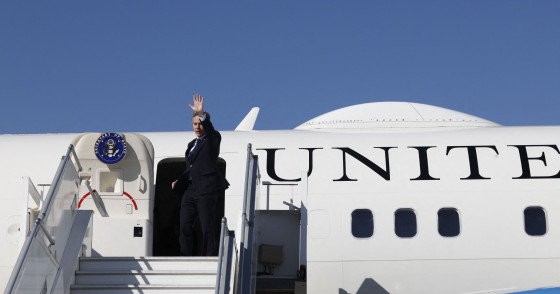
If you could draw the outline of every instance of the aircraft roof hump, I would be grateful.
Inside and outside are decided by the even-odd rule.
[[[442,127],[485,127],[500,126],[499,124],[471,115],[456,111],[435,106],[417,103],[403,102],[375,102],[350,106],[338,109],[324,114],[314,118],[296,127],[295,129],[365,129],[388,128],[419,128]]]

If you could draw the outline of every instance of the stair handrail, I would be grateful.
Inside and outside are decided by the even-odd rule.
[[[239,263],[237,277],[237,293],[253,293],[255,285],[256,279],[253,275],[254,275],[252,267],[253,259],[253,237],[256,193],[257,181],[259,180],[258,161],[258,157],[252,153],[252,144],[247,144],[247,158],[243,207],[241,219],[239,255]]]
[[[46,237],[50,242],[50,246],[55,245],[56,240],[50,233],[45,226],[45,224],[51,212],[51,206],[55,193],[61,182],[62,177],[69,160],[71,160],[71,155],[73,155],[74,159],[73,163],[77,165],[77,172],[81,171],[81,166],[74,150],[74,146],[70,144],[65,155],[62,159],[59,165],[52,184],[42,207],[41,212],[35,221],[35,223],[30,235],[26,239],[21,251],[16,262],[9,281],[5,290],[5,293],[12,293],[17,285],[21,276],[24,265],[29,255],[31,247],[40,229],[44,233]],[[51,258],[57,267],[59,266],[57,258]],[[76,199],[74,199],[74,206],[76,206]]]
[[[35,203],[38,208],[40,208],[42,199],[41,200],[41,195],[38,191],[33,182],[29,177],[25,176],[24,178],[24,182],[25,184],[24,188],[26,192],[25,194],[28,198],[30,195],[32,199]]]
[[[216,280],[216,285],[215,294],[224,294],[229,293],[230,289],[231,278],[231,274],[233,266],[237,259],[233,259],[235,247],[235,234],[228,229],[227,218],[223,216],[221,225],[220,242],[219,249],[218,262],[218,266]],[[237,254],[234,255],[237,257]]]
[[[239,229],[240,233],[239,248],[235,248],[236,240],[234,232],[230,231],[227,226],[227,218],[222,218],[218,262],[215,293],[218,294],[230,293],[230,280],[232,268],[236,268],[237,271],[235,275],[236,279],[235,283],[236,287],[234,293],[253,293],[255,279],[252,268],[253,258],[253,234],[254,214],[257,183],[259,179],[258,162],[258,157],[252,153],[252,144],[247,144],[247,155],[243,203]],[[233,250],[236,250],[236,259],[233,261]]]
[[[30,234],[32,229],[32,225],[35,223],[36,217],[40,211],[36,211],[41,208],[43,199],[43,192],[39,193],[35,185],[29,176],[24,176],[23,178],[24,196],[26,200],[24,208],[27,213],[22,220],[22,226],[20,229],[20,243],[22,248],[26,238]],[[36,205],[33,209],[30,205],[30,198]],[[23,224],[25,224],[25,228],[23,228]]]
[[[108,213],[105,207],[104,202],[100,196],[99,195],[97,191],[92,189],[90,183],[89,185],[89,180],[85,180],[85,185],[89,192],[97,209],[102,217],[109,217]]]
[[[219,245],[218,262],[217,268],[216,285],[215,293],[217,294],[221,294],[223,290],[221,287],[222,275],[223,257],[225,233],[227,229],[227,219],[223,216],[221,224],[220,241]]]

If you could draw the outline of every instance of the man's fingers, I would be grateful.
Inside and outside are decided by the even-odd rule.
[[[189,105],[193,110],[198,112],[198,111],[202,112],[203,106],[204,97],[203,97],[198,93],[197,93],[193,95],[193,103],[194,105],[189,104]]]

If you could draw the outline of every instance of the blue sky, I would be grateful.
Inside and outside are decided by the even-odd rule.
[[[407,101],[436,105],[475,115],[506,125],[560,125],[560,1],[290,1],[126,1],[1,1],[0,7],[0,133],[17,133],[181,131],[191,129],[189,104],[197,91],[206,97],[206,106],[218,130],[232,130],[254,105],[262,108],[255,129],[290,129],[318,115],[342,107],[361,103],[383,101]]]

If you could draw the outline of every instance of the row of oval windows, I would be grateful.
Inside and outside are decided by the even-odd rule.
[[[398,237],[405,238],[410,238],[415,236],[417,232],[417,227],[416,214],[413,209],[404,208],[398,209],[395,213],[395,233]],[[352,236],[359,238],[368,238],[373,235],[374,227],[374,222],[372,210],[367,209],[357,209],[352,212]],[[438,211],[438,231],[441,236],[446,237],[453,237],[460,235],[460,222],[458,210],[454,208],[443,208]],[[524,211],[525,232],[531,236],[540,236],[546,234],[546,216],[543,207],[533,206],[535,207],[527,207]]]

